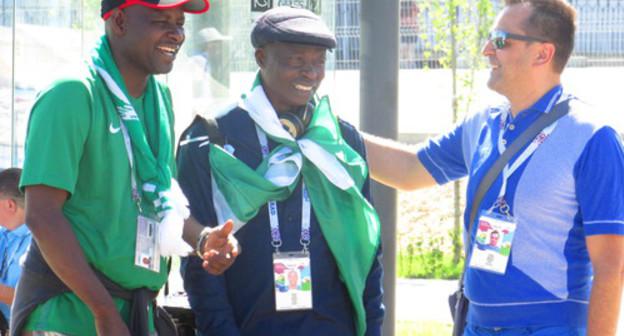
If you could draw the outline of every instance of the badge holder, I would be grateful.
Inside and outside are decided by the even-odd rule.
[[[275,251],[273,255],[273,265],[275,304],[276,311],[308,310],[313,308],[312,296],[312,278],[310,256],[308,248],[310,241],[311,202],[305,184],[302,183],[302,203],[300,243],[303,247],[301,251],[293,252],[281,252],[279,249],[282,243],[279,225],[278,207],[276,201],[269,201],[267,205],[271,236],[271,244]],[[256,125],[256,130],[263,158],[267,158],[269,151],[268,140],[264,132]]]
[[[282,252],[276,251],[273,255],[273,264],[275,295],[275,306],[277,311],[307,310],[313,308],[312,299],[312,282],[311,277],[310,256],[306,250],[297,252]]]
[[[514,236],[517,225],[517,221],[509,213],[509,207],[503,200],[496,203],[501,210],[505,215],[501,215],[492,211],[483,211],[479,217],[477,224],[477,228],[469,264],[470,268],[475,268],[499,274],[505,274],[511,251]]]
[[[140,214],[137,217],[137,230],[135,256],[135,265],[159,273],[160,271],[160,252],[157,243],[158,231],[159,225],[158,221]]]
[[[271,219],[272,246],[274,246],[273,263],[275,301],[276,311],[282,311],[305,310],[312,309],[313,305],[312,294],[312,279],[310,255],[308,248],[310,243],[310,201],[305,186],[302,186],[302,221],[300,243],[302,247],[302,251],[288,252],[280,252],[279,248],[282,244],[277,213],[277,207],[275,203],[272,207],[274,211],[270,211]]]

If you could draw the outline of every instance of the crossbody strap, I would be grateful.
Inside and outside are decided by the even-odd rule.
[[[466,252],[471,247],[471,235],[477,213],[484,196],[511,158],[521,149],[532,140],[544,129],[565,115],[569,112],[569,99],[557,104],[550,113],[543,114],[534,122],[515,140],[507,148],[489,169],[485,176],[480,182],[474,197],[470,212],[468,230],[466,233]],[[460,280],[460,288],[463,288],[464,278],[464,274],[467,268],[468,261],[466,259]]]

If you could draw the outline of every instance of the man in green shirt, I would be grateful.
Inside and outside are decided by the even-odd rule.
[[[205,269],[214,274],[224,272],[238,253],[236,241],[231,234],[231,222],[213,230],[204,229],[188,216],[186,201],[175,181],[173,114],[169,89],[152,75],[168,73],[185,38],[184,29],[185,12],[202,13],[208,10],[209,0],[102,0],[102,11],[106,31],[80,76],[58,81],[39,95],[30,115],[21,187],[25,189],[27,208],[26,219],[36,241],[28,255],[16,297],[11,327],[13,335],[53,333],[64,335],[148,335],[154,333],[151,301],[168,276],[162,255],[187,254],[196,246]]]

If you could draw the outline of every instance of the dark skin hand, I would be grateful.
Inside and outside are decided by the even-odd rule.
[[[210,232],[209,236],[204,241],[204,245],[202,249],[203,268],[208,272],[214,275],[220,275],[232,265],[235,259],[240,253],[240,249],[237,239],[232,235],[233,221],[229,220],[222,225],[214,228],[208,228]],[[198,238],[201,232],[205,227],[197,222],[192,216],[185,222],[183,236],[184,240],[192,246],[196,246]]]
[[[118,336],[131,335],[117,310],[111,296],[94,274],[89,265],[71,227],[62,212],[62,208],[68,196],[66,191],[42,185],[26,187],[26,221],[47,262],[60,279],[87,305],[93,314],[98,335],[113,335]],[[212,229],[204,244],[203,251],[203,268],[212,274],[217,275],[221,274],[230,267],[240,252],[237,240],[232,236],[233,222],[228,220],[224,225]],[[203,227],[191,218],[185,224],[185,234],[194,233],[189,242],[196,244],[196,240]]]
[[[233,224],[232,220],[228,220],[224,225],[215,228],[205,240],[203,248],[203,261],[202,265],[205,270],[214,275],[220,275],[232,265],[235,259],[240,253],[240,248],[237,241],[231,234],[233,228]]]
[[[126,325],[118,312],[111,296],[88,265],[84,254],[69,223],[62,212],[63,206],[68,196],[67,191],[42,185],[34,185],[26,188],[26,222],[46,261],[55,273],[89,308],[94,316],[97,335],[125,336],[130,334]]]

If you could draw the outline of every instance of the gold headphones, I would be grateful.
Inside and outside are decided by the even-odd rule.
[[[279,120],[285,130],[289,132],[295,139],[299,137],[305,133],[305,131],[311,120],[312,114],[314,109],[314,105],[310,102],[303,107],[293,112],[287,112],[279,114]]]

